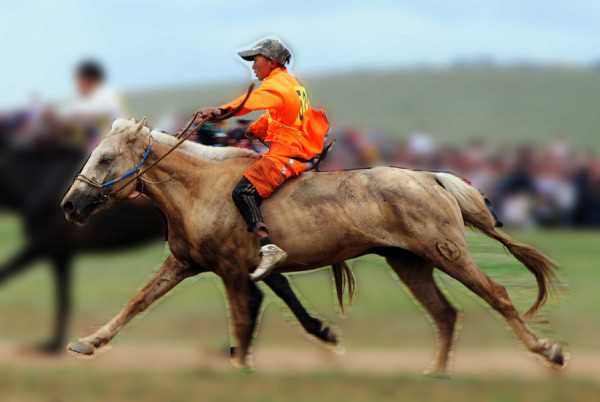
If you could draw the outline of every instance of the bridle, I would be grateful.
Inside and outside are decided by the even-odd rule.
[[[150,134],[149,138],[149,142],[144,151],[142,158],[138,163],[128,170],[122,175],[120,177],[103,182],[102,183],[93,178],[90,178],[82,174],[78,174],[75,180],[81,181],[95,188],[102,190],[110,189],[116,184],[132,176],[137,174],[141,170],[148,159],[152,152],[153,138]],[[116,192],[121,190],[120,187]]]
[[[209,121],[216,122],[225,120],[237,114],[244,106],[254,88],[254,84],[251,84],[248,89],[244,98],[239,105],[218,117],[201,119],[197,124],[194,124],[200,112],[196,112],[188,122],[184,129],[175,136],[180,140],[174,145],[164,154],[150,165],[144,168],[145,165],[152,153],[153,138],[151,134],[149,136],[149,142],[145,149],[141,160],[135,165],[118,178],[108,180],[104,182],[100,182],[81,173],[76,176],[75,181],[81,181],[101,191],[100,196],[105,200],[114,196],[139,178],[153,168],[176,149],[185,141],[200,127]],[[116,188],[115,185],[124,181],[126,182]],[[144,118],[139,126],[143,128]]]

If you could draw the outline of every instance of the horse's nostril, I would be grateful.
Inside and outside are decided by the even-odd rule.
[[[64,203],[63,208],[65,212],[69,213],[73,211],[74,209],[74,204],[70,201],[68,201]]]

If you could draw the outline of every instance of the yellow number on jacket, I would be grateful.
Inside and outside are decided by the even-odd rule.
[[[307,92],[305,88],[301,86],[297,86],[299,87],[295,87],[295,91],[298,96],[300,100],[300,108],[296,123],[300,123],[303,121],[305,112],[307,111],[310,106],[310,104]]]

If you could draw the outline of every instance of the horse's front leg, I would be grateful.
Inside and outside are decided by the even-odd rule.
[[[236,347],[232,347],[232,362],[236,367],[245,368],[249,367],[248,357],[253,336],[260,313],[263,296],[259,288],[248,278],[247,274],[237,275],[233,274],[222,278],[224,282],[227,295],[230,312],[232,331],[237,343]]]
[[[54,328],[52,337],[36,346],[36,351],[48,354],[57,354],[63,352],[67,340],[69,323],[72,305],[72,268],[70,255],[52,255],[52,267],[55,286],[55,297],[56,301],[54,323]]]
[[[199,272],[194,270],[188,264],[177,260],[173,256],[169,256],[165,261],[160,269],[153,277],[147,285],[112,319],[106,324],[94,333],[68,346],[68,350],[79,354],[92,355],[96,349],[110,342],[125,325],[138,314],[144,311],[155,301],[168,292],[184,279]]]

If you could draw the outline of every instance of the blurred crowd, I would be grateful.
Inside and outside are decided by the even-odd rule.
[[[335,146],[321,166],[322,170],[350,169],[382,165],[393,165],[406,168],[452,172],[468,180],[491,200],[495,212],[505,224],[513,226],[600,226],[600,158],[592,151],[575,149],[565,137],[550,138],[545,144],[509,146],[491,142],[488,137],[454,145],[437,141],[438,136],[418,131],[403,137],[375,130],[360,130],[353,128],[337,128],[330,133],[329,140],[335,140]],[[78,65],[73,73],[77,96],[72,101],[56,106],[43,105],[35,100],[22,110],[0,113],[0,148],[9,141],[14,145],[35,147],[46,142],[64,142],[88,152],[93,149],[113,120],[127,115],[120,95],[106,84],[105,72],[100,64],[91,59]],[[209,146],[237,146],[264,152],[267,148],[259,141],[245,136],[250,119],[233,119],[228,122],[203,126],[191,139]],[[158,121],[157,127],[168,132],[175,132],[184,126],[190,116],[177,114],[166,116]]]

